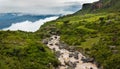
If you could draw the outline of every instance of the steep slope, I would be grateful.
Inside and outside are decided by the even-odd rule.
[[[42,38],[48,37],[55,34],[56,35],[60,35],[61,37],[61,42],[65,43],[79,51],[86,55],[89,58],[94,58],[94,64],[95,62],[98,66],[99,67],[103,69],[120,69],[120,54],[120,33],[120,11],[119,13],[120,5],[120,1],[118,0],[100,0],[100,1],[90,4],[84,4],[83,9],[72,15],[68,15],[63,17],[58,18],[57,20],[45,23],[37,33],[45,31],[47,33],[43,33],[44,37]]]

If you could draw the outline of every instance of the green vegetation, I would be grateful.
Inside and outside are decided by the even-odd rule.
[[[84,5],[82,10],[77,12],[77,13],[71,15],[67,15],[59,18],[57,20],[45,23],[37,32],[33,33],[29,33],[18,31],[13,32],[9,31],[0,31],[0,69],[40,69],[48,69],[58,65],[59,63],[52,52],[45,46],[41,43],[41,40],[45,38],[50,37],[50,35],[56,34],[61,36],[61,41],[69,45],[69,46],[73,46],[77,49],[76,50],[82,51],[86,56],[95,58],[95,61],[100,65],[102,69],[120,69],[120,0],[101,0],[98,2],[96,2],[92,4],[86,4]],[[50,64],[51,62],[51,66]]]
[[[61,41],[63,41],[69,45],[70,46],[75,46],[77,50],[82,50],[85,55],[90,57],[94,57],[96,62],[100,64],[103,68],[104,69],[118,69],[120,68],[119,64],[120,65],[120,46],[120,13],[115,12],[117,13],[112,12],[114,13],[103,13],[91,14],[87,14],[83,16],[84,15],[75,15],[67,17],[59,18],[58,20],[51,22],[49,22],[45,24],[41,27],[41,31],[43,29],[47,32],[47,31],[52,32],[58,32],[59,30],[59,33],[58,33],[61,37]],[[54,31],[50,29],[54,26]],[[44,29],[45,28],[47,28],[47,30]],[[51,35],[51,33],[48,34]],[[49,28],[50,26],[51,28]]]
[[[99,2],[98,2],[91,4],[86,4],[84,7],[83,5],[83,9],[72,15],[67,15],[63,17],[61,17],[55,21],[48,22],[42,26],[40,30],[38,31],[42,30],[40,31],[44,30],[45,32],[50,31],[46,34],[48,35],[51,35],[52,33],[50,32],[54,32],[55,34],[59,34],[61,37],[61,41],[69,45],[69,46],[73,46],[77,48],[75,49],[84,52],[82,53],[89,57],[95,58],[95,62],[96,60],[97,64],[100,64],[101,68],[104,69],[120,69],[120,10],[119,12],[120,6],[120,0],[100,0],[100,3],[102,3],[102,6],[98,8],[97,8],[92,7],[95,6],[99,4]],[[52,26],[55,29],[53,30],[52,31]],[[91,7],[89,6],[88,5],[91,5]],[[90,10],[93,9],[95,10]],[[58,33],[55,33],[56,32]]]
[[[97,2],[84,4],[83,7],[83,9],[75,13],[74,15],[78,15],[81,14],[82,15],[88,13],[99,13],[103,12],[101,13],[105,12],[109,12],[107,13],[114,12],[119,12],[120,10],[120,0],[100,0]]]
[[[56,57],[54,55],[54,53],[53,53],[49,50],[47,46],[46,46],[41,43],[41,39],[40,35],[33,33],[27,33],[19,31],[12,32],[10,31],[0,31],[0,69],[48,69],[53,65],[53,66],[57,66],[59,62],[58,61]],[[51,63],[52,65],[48,65]]]

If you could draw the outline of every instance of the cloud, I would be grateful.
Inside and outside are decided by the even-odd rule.
[[[2,29],[5,30],[9,30],[13,31],[20,30],[29,32],[33,32],[37,31],[40,27],[42,25],[46,22],[49,21],[54,20],[58,18],[58,16],[52,16],[54,17],[44,18],[46,19],[41,19],[35,22],[26,21],[18,23],[13,23],[10,27]]]
[[[80,9],[82,4],[84,3],[88,3],[96,1],[99,1],[97,0],[0,0],[0,13],[18,13],[33,14],[45,14],[43,15],[50,14],[65,14],[72,13]],[[73,7],[71,6],[79,6],[77,7],[71,8]],[[71,10],[72,9],[74,10]]]

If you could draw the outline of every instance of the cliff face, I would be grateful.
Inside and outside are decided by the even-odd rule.
[[[87,4],[83,4],[82,10],[87,10],[85,9],[91,8],[92,4],[90,3],[85,3]]]
[[[120,0],[102,0],[92,3],[83,4],[83,5],[82,9],[75,13],[78,14],[82,14],[89,13],[102,12],[100,11],[104,12],[108,11],[107,12],[109,11],[112,12],[116,11],[120,11],[119,8],[120,10]]]
[[[103,3],[100,1],[96,2],[95,1],[92,5],[92,10],[94,10],[99,9],[103,7]]]

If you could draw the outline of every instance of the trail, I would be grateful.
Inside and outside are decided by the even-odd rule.
[[[88,62],[84,62],[83,59],[87,58],[79,52],[77,51],[70,51],[64,48],[65,47],[61,48],[62,46],[60,44],[59,39],[60,41],[60,36],[54,35],[52,36],[51,36],[47,44],[48,47],[53,51],[57,53],[56,55],[57,55],[59,62],[60,60],[61,65],[59,65],[58,69],[98,69],[96,65],[92,63]]]

